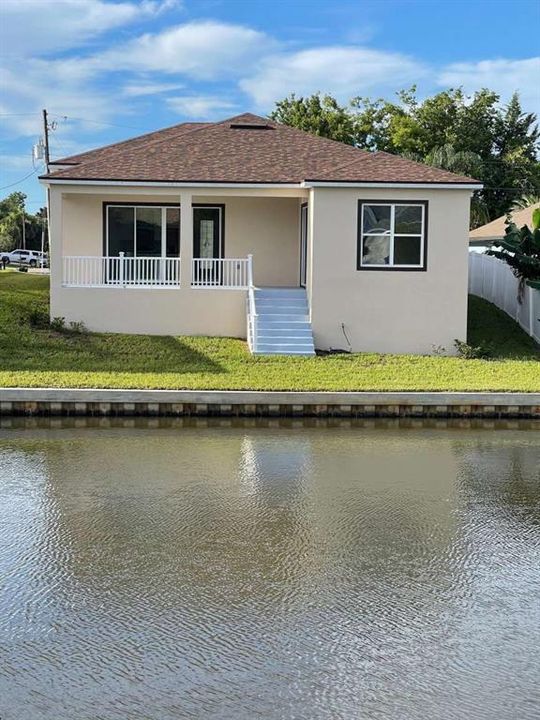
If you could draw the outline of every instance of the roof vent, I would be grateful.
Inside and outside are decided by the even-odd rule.
[[[273,129],[271,125],[265,124],[260,124],[245,122],[246,123],[239,122],[237,123],[231,123],[230,126],[231,129],[257,130],[269,130]]]

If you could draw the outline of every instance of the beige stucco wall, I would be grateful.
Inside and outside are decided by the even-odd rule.
[[[310,286],[312,321],[316,348],[323,349],[348,347],[341,328],[343,322],[354,351],[370,351],[396,353],[433,353],[433,346],[441,346],[454,353],[454,338],[466,339],[467,312],[468,238],[470,192],[457,190],[315,188],[310,193],[310,227],[312,238],[310,272]],[[427,272],[357,270],[357,216],[359,199],[428,200]]]
[[[170,289],[70,288],[55,287],[51,289],[51,317],[62,316],[68,321],[83,321],[89,330],[101,332],[114,332],[159,335],[201,335],[246,338],[246,327],[245,292],[240,290]]]

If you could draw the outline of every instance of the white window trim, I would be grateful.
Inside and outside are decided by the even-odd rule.
[[[407,269],[420,270],[425,269],[424,264],[426,236],[426,204],[418,202],[397,202],[369,201],[360,201],[360,241],[359,264],[362,269]],[[394,244],[396,235],[395,230],[395,207],[421,207],[421,233],[397,233],[398,237],[409,237],[420,238],[420,262],[417,264],[394,264]],[[390,252],[389,264],[363,263],[364,236],[371,236],[375,237],[388,236],[390,240],[389,248]],[[383,232],[364,232],[364,208],[368,206],[390,207],[390,230]]]
[[[109,208],[130,208],[134,210],[134,233],[133,242],[134,252],[133,257],[139,257],[137,250],[137,208],[144,208],[157,209],[161,210],[161,255],[158,257],[167,258],[166,249],[166,235],[167,231],[166,218],[167,209],[179,210],[181,213],[181,209],[179,205],[167,205],[137,204],[107,203],[106,208],[106,221],[105,225],[106,239],[105,247],[106,251],[106,256],[109,257]],[[181,239],[180,237],[179,248],[179,253],[178,257],[180,257],[180,251]]]

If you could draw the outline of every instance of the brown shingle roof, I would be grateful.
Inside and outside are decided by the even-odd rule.
[[[77,165],[86,161],[95,161],[110,153],[132,151],[140,147],[146,147],[154,142],[164,140],[170,137],[179,137],[181,134],[197,128],[207,124],[208,123],[182,123],[161,130],[149,132],[137,137],[114,143],[98,148],[50,162],[50,165]]]
[[[506,226],[506,216],[502,216],[469,232],[469,237],[471,241],[477,241],[501,239],[505,236]],[[520,229],[523,225],[527,225],[532,229],[532,216],[534,211],[540,207],[540,203],[536,203],[526,208],[509,212],[512,220]]]
[[[71,167],[54,171],[43,177],[55,179],[145,181],[155,182],[268,183],[299,183],[303,181],[370,182],[477,183],[471,179],[382,152],[370,153],[346,144],[323,138],[247,113],[216,123],[185,123],[96,150],[56,161]]]

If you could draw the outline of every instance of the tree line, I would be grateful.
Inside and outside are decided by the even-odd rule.
[[[507,213],[516,202],[526,204],[540,196],[540,164],[538,157],[540,131],[535,114],[523,111],[518,94],[514,94],[506,106],[501,105],[499,94],[484,88],[469,96],[460,89],[449,89],[420,101],[414,87],[398,92],[396,101],[355,97],[346,105],[340,104],[332,95],[317,93],[307,97],[298,97],[292,94],[277,103],[271,115],[274,120],[325,137],[341,141],[369,151],[385,151],[477,179],[483,183],[484,189],[475,193],[471,205],[471,226],[475,227]]]
[[[34,214],[26,212],[25,207],[26,195],[21,192],[13,192],[0,202],[0,252],[7,252],[24,246],[28,249],[41,250],[42,232],[45,231],[45,245],[47,242],[47,229],[46,225],[47,211],[46,207],[42,207]]]

